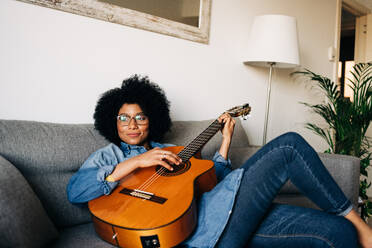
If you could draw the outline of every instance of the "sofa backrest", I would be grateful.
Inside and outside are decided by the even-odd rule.
[[[174,121],[171,131],[167,133],[164,139],[164,143],[169,143],[181,146],[185,146],[189,143],[195,138],[211,124],[215,120],[204,120],[202,121]],[[242,126],[240,119],[235,119],[237,120],[231,145],[231,147],[246,147],[249,145],[248,138]],[[213,136],[209,142],[203,147],[202,152],[202,157],[206,159],[211,159],[216,151],[218,150],[221,143],[222,137],[221,132],[219,132],[214,136]]]
[[[68,181],[73,173],[77,171],[88,156],[95,151],[109,143],[94,129],[93,124],[58,124],[29,121],[7,120],[0,120],[0,155],[13,164],[22,174],[26,179],[42,203],[46,211],[51,219],[57,227],[65,227],[83,223],[90,221],[90,214],[86,207],[73,205],[68,202],[66,194],[66,188]],[[205,129],[212,121],[176,121],[173,125],[172,130],[165,138],[164,142],[179,145],[185,145]],[[235,134],[232,146],[244,146],[248,145],[248,140],[240,122],[237,122]],[[203,148],[202,155],[209,159],[218,147],[222,135],[218,134]]]
[[[47,213],[57,227],[71,226],[78,223],[86,222],[90,220],[90,216],[89,212],[78,207],[72,205],[68,202],[66,194],[66,186],[69,179],[91,153],[109,143],[93,129],[92,125],[62,124],[57,124],[26,121],[12,121],[0,120],[0,154],[14,165],[23,175],[29,183],[41,201]]]

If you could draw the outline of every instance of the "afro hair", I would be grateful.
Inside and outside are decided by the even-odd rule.
[[[119,145],[121,141],[118,135],[116,123],[118,113],[123,104],[138,104],[149,119],[149,134],[148,139],[152,141],[160,142],[165,134],[171,127],[171,119],[169,113],[169,103],[163,90],[156,84],[152,82],[146,77],[142,77],[135,75],[124,80],[121,87],[112,89],[102,94],[97,103],[94,114],[94,125],[101,135],[114,144]]]

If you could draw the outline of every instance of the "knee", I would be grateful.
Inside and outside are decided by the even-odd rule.
[[[281,139],[286,142],[292,143],[296,143],[303,142],[305,141],[303,137],[299,134],[295,132],[288,132],[286,133],[285,133],[278,137],[280,139]]]

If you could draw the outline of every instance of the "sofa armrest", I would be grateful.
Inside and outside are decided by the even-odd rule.
[[[350,156],[335,154],[329,154],[319,153],[319,156],[325,166],[347,197],[352,203],[357,210],[358,204],[359,186],[360,166],[360,161],[358,158]],[[282,188],[278,196],[275,201],[279,203],[291,204],[300,206],[305,207],[310,207],[317,208],[309,199],[301,195],[294,185],[289,181]]]
[[[351,202],[356,206],[357,206],[359,191],[360,164],[360,160],[355,157],[345,155],[333,154],[318,153],[320,158],[324,164],[327,169],[340,187]],[[229,155],[232,162],[233,168],[237,168],[241,166],[245,161],[257,151],[261,147],[255,146],[246,146],[248,147],[232,148],[231,147]],[[289,181],[284,185],[280,191],[280,194],[300,194],[297,188]]]
[[[0,155],[0,234],[0,247],[38,247],[45,246],[54,239],[58,237],[58,232],[47,215],[40,201],[31,188],[26,180],[14,165]]]
[[[343,191],[347,197],[355,206],[357,206],[359,193],[360,175],[360,159],[352,156],[335,154],[331,154],[319,153],[320,158],[332,176]]]

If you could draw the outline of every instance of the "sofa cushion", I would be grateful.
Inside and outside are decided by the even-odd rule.
[[[238,168],[244,164],[260,147],[258,146],[247,146],[245,147],[231,147],[229,151],[228,157],[230,158],[232,166],[234,169]]]
[[[82,248],[107,248],[116,247],[99,238],[95,231],[94,227],[92,223],[87,223],[89,224],[84,224],[60,230],[60,237],[55,243],[50,246],[52,248],[77,248],[75,247]]]
[[[1,156],[0,157],[0,218],[1,222],[0,229],[0,247],[41,247],[49,243],[54,239],[58,237],[58,232],[44,210],[43,206],[27,182],[18,170],[8,161]]]
[[[308,198],[305,196],[301,194],[288,194],[284,193],[276,196],[276,197],[274,200],[275,203],[285,204],[303,207],[308,208],[320,209],[319,207]]]
[[[66,192],[66,186],[73,173],[77,171],[85,160],[91,153],[108,144],[108,142],[94,130],[93,125],[77,124],[57,124],[27,121],[0,120],[0,154],[18,168],[38,196],[49,216],[58,227],[70,226],[90,221],[90,214],[87,208],[76,206],[68,202]]]

